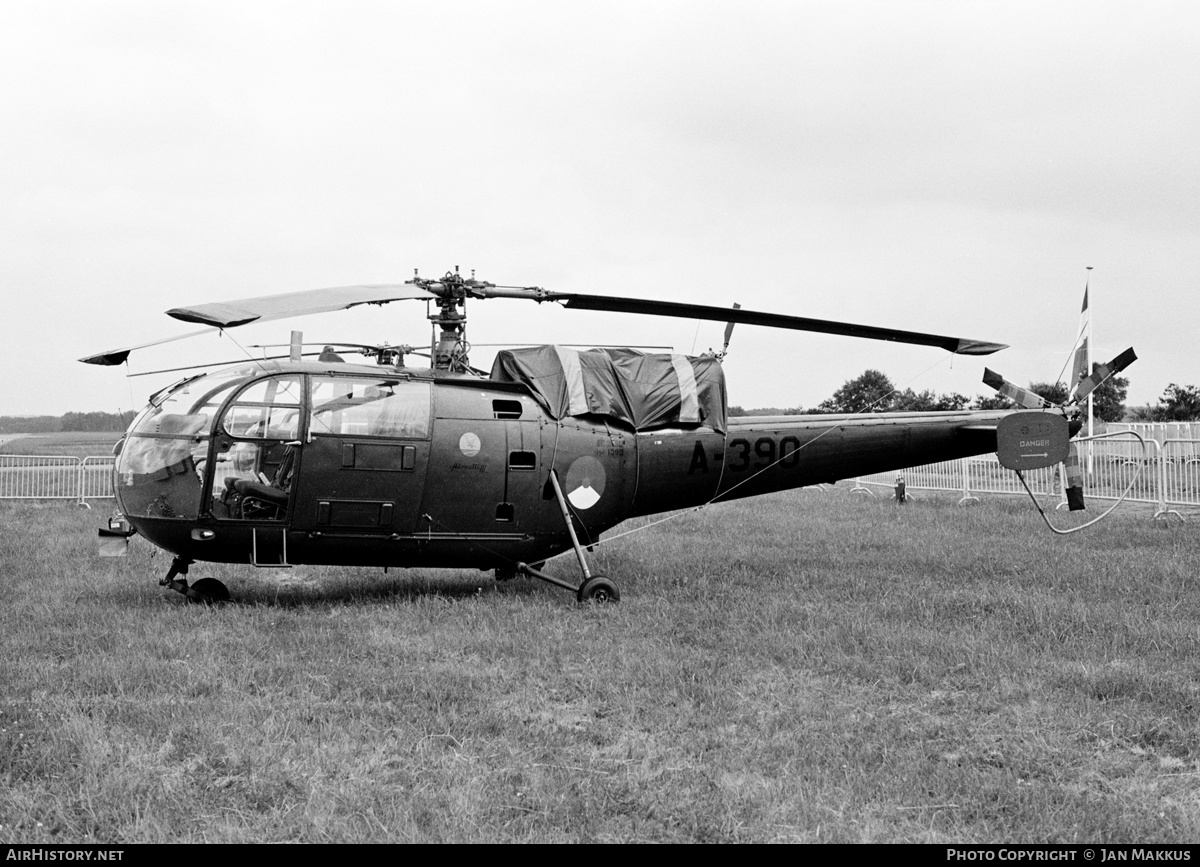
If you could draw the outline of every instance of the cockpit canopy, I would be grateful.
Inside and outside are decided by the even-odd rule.
[[[272,363],[241,366],[189,379],[156,394],[131,425],[116,462],[116,492],[122,511],[128,516],[195,518],[199,516],[232,517],[221,507],[226,489],[238,479],[264,485],[275,484],[286,448],[320,436],[424,439],[429,437],[431,413],[431,383],[402,374],[367,367],[332,373],[326,365],[293,364],[285,367]]]

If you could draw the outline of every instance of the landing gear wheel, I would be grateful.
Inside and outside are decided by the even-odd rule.
[[[226,586],[219,580],[212,578],[202,578],[190,585],[188,596],[189,600],[211,604],[230,601],[231,596]],[[194,593],[201,598],[196,599],[193,595]]]
[[[577,596],[579,602],[593,601],[599,603],[617,603],[620,598],[620,593],[614,582],[601,575],[596,575],[585,581],[578,589]]]

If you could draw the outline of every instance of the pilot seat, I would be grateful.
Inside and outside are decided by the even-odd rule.
[[[295,461],[295,447],[289,443],[285,448],[271,485],[254,480],[227,476],[224,481],[226,489],[222,501],[228,506],[231,516],[236,518],[278,520],[283,519],[286,513]]]

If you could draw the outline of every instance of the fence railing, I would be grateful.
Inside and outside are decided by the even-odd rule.
[[[1079,441],[1080,463],[1084,473],[1085,497],[1106,500],[1125,499],[1156,506],[1155,516],[1179,513],[1171,506],[1200,506],[1200,440],[1168,440],[1161,442],[1146,437],[1144,446],[1130,435],[1130,440],[1099,439]],[[898,476],[903,478],[907,489],[957,491],[962,493],[961,502],[978,499],[978,494],[1023,494],[1024,490],[1016,474],[1002,467],[994,454],[903,469],[856,478],[854,491],[894,487]],[[1057,497],[1065,503],[1065,470],[1060,466],[1025,472],[1025,482],[1036,497]]]
[[[73,500],[82,506],[88,505],[88,500],[113,498],[112,475],[115,458],[111,456],[82,458],[69,456],[19,455],[0,455],[0,499],[52,499]]]
[[[1200,500],[1200,438],[1186,440],[1169,440],[1164,442],[1162,450],[1162,470],[1165,500],[1169,503],[1193,504]]]

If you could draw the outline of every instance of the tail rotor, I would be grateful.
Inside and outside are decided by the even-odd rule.
[[[1069,421],[1078,422],[1080,404],[1103,383],[1123,370],[1136,360],[1136,354],[1130,347],[1108,363],[1097,365],[1092,373],[1078,382],[1065,403],[1057,404],[1029,390],[1013,384],[994,371],[985,368],[984,383],[1023,408],[1036,412],[1018,413],[1003,420],[997,431],[998,445],[997,453],[1003,465],[1018,472],[1038,466],[1052,466],[1060,462],[1064,465],[1066,473],[1066,494],[1069,510],[1074,511],[1085,509],[1083,493],[1083,473],[1080,466],[1078,447],[1073,438],[1069,443],[1064,460],[1061,456],[1061,440],[1043,456],[1041,452],[1030,453],[1025,444],[1033,441],[1028,432],[1033,420],[1048,410],[1057,410]],[[1076,433],[1081,427],[1076,423],[1069,428]],[[1034,456],[1042,457],[1042,462],[1030,463]],[[1052,439],[1060,439],[1057,432]],[[1056,427],[1056,431],[1068,429]]]

